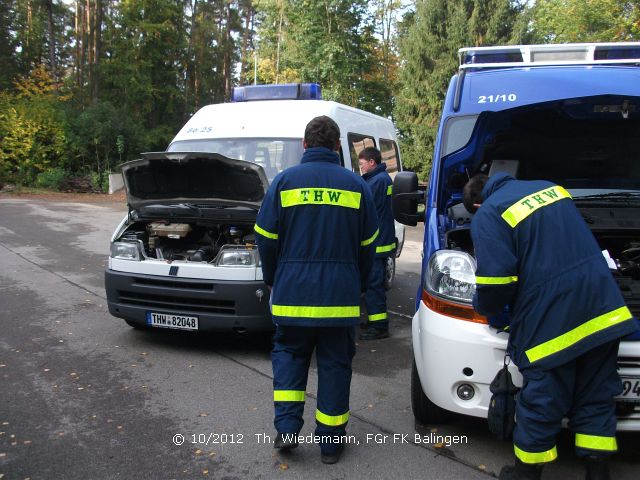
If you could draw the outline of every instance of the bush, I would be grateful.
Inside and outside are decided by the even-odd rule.
[[[102,180],[100,180],[100,174],[96,172],[92,172],[90,177],[91,179],[91,184],[95,191],[99,191],[103,193],[107,193],[109,188],[109,172],[102,172]]]
[[[67,153],[67,139],[65,135],[65,123],[63,113],[64,98],[56,94],[53,82],[45,70],[40,68],[33,71],[30,77],[24,78],[16,84],[17,93],[0,92],[0,167],[0,180],[10,181],[26,185],[34,185],[39,174],[52,170],[63,168]]]
[[[52,189],[59,190],[62,184],[65,180],[67,176],[66,172],[60,168],[53,168],[37,174],[35,182],[36,186],[40,188],[47,188]]]

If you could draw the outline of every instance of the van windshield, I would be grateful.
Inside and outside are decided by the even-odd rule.
[[[299,163],[303,153],[302,139],[278,138],[227,138],[225,139],[209,139],[187,140],[173,142],[168,148],[168,152],[206,152],[217,153],[229,158],[253,162],[259,165],[263,168],[270,183],[276,175],[283,170]]]

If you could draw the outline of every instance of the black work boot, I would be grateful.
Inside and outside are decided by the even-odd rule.
[[[584,461],[586,469],[586,473],[585,480],[610,480],[609,465],[608,457],[604,456],[589,456],[585,457]]]
[[[338,448],[337,449],[334,453],[327,454],[321,452],[321,462],[324,464],[334,464],[338,462],[344,449],[344,444],[339,444]]]
[[[360,340],[378,340],[388,338],[389,334],[388,330],[376,329],[378,328],[370,327],[358,336]]]
[[[526,464],[517,459],[516,458],[515,465],[502,467],[499,476],[499,480],[540,480],[542,472],[543,464]]]
[[[286,451],[296,448],[298,445],[297,433],[278,433],[274,441],[274,448],[279,450]]]

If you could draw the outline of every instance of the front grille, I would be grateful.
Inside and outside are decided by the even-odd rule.
[[[121,304],[130,306],[143,307],[149,309],[173,312],[185,311],[194,312],[232,315],[236,315],[236,306],[234,301],[177,297],[165,295],[158,295],[147,293],[134,292],[118,290],[117,293]]]
[[[210,292],[214,290],[214,284],[207,282],[190,282],[159,279],[141,278],[135,278],[132,286],[168,288],[183,290],[190,291],[188,290],[197,291],[206,291]]]
[[[616,402],[616,415],[619,421],[622,420],[635,420],[640,419],[640,403],[622,402]]]
[[[637,319],[640,314],[640,282],[630,277],[616,275],[614,278],[616,279],[624,300],[631,312]]]
[[[627,357],[619,356],[617,364],[619,370],[626,369],[638,369],[640,372],[640,358],[634,357]]]

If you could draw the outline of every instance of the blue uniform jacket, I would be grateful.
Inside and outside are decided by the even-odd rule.
[[[507,304],[511,312],[510,341],[512,357],[520,369],[534,366],[546,369],[566,363],[596,346],[634,332],[638,327],[625,303],[596,241],[566,190],[547,181],[518,181],[502,172],[490,178],[482,193],[484,201],[472,220],[471,232],[477,258],[475,309],[485,315],[498,315]]]
[[[379,222],[379,234],[376,244],[376,257],[387,257],[393,254],[396,248],[395,226],[394,221],[391,202],[392,186],[392,181],[388,173],[386,173],[386,163],[381,163],[373,170],[361,176],[366,181],[372,192],[375,204]]]
[[[310,326],[349,326],[358,324],[360,312],[360,293],[371,268],[375,252],[375,241],[378,235],[378,221],[371,193],[365,182],[356,174],[339,165],[339,156],[325,147],[314,147],[306,150],[299,165],[287,169],[275,177],[265,197],[257,217],[255,229],[265,284],[273,286],[271,300],[274,323],[281,325]]]

